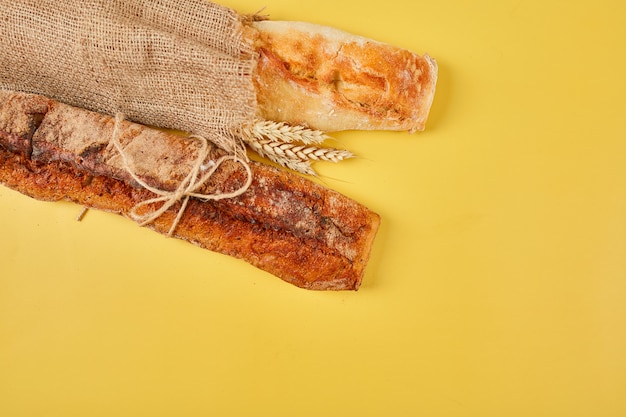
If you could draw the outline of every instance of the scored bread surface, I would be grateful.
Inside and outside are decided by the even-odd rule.
[[[255,47],[259,56],[254,79],[260,116],[266,119],[304,125],[323,131],[358,130],[405,130],[413,132],[423,130],[433,101],[437,78],[437,63],[427,55],[420,56],[410,51],[355,35],[334,28],[303,22],[281,21],[262,21],[253,23],[254,32],[249,33],[248,37],[254,37]]]

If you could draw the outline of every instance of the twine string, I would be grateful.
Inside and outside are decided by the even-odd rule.
[[[135,181],[142,187],[159,196],[138,202],[129,212],[130,217],[140,225],[144,226],[153,222],[173,206],[180,201],[181,206],[167,234],[168,237],[172,235],[183,216],[190,198],[196,198],[205,201],[214,201],[236,197],[246,192],[252,182],[252,174],[251,169],[247,161],[239,157],[237,153],[222,156],[216,160],[210,160],[205,164],[206,160],[209,156],[209,143],[206,138],[199,136],[189,136],[199,141],[201,145],[192,169],[174,191],[168,191],[153,187],[141,179],[134,171],[132,161],[123,149],[119,140],[120,126],[125,117],[119,112],[115,118],[115,122],[111,142],[121,157],[124,168]],[[198,190],[202,188],[226,160],[241,164],[246,172],[247,177],[245,183],[237,189],[231,192],[199,193]],[[162,202],[160,207],[141,214],[140,210],[144,207]]]

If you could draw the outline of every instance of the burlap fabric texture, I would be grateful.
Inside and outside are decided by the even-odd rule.
[[[200,135],[226,149],[232,144],[232,132],[254,119],[256,106],[254,88],[251,77],[255,62],[254,52],[243,36],[242,18],[234,10],[203,0],[66,0],[55,2],[31,0],[0,0],[0,88],[41,94],[72,105],[111,115],[122,113],[126,118],[144,124],[180,130]]]

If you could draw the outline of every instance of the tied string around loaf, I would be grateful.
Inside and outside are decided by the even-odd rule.
[[[119,112],[115,118],[115,122],[111,142],[121,157],[124,168],[135,181],[142,187],[159,196],[145,200],[135,205],[129,213],[130,217],[140,225],[144,226],[153,222],[178,202],[183,202],[167,234],[168,238],[172,235],[183,215],[189,200],[192,197],[207,201],[214,201],[236,197],[246,192],[252,182],[252,173],[248,162],[235,154],[224,155],[216,160],[210,160],[205,164],[210,152],[208,140],[200,136],[189,136],[199,141],[201,146],[193,166],[191,170],[174,191],[166,191],[151,186],[136,175],[132,167],[132,162],[122,147],[119,138],[120,126],[125,117]],[[239,163],[244,167],[247,175],[246,182],[239,188],[231,192],[217,192],[213,194],[197,193],[204,186],[223,163],[230,160]],[[140,209],[157,203],[162,203],[159,208],[140,214]]]

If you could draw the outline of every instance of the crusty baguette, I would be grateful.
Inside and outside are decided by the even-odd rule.
[[[427,55],[420,56],[407,50],[354,35],[334,28],[301,22],[267,20],[252,23],[252,29],[247,36],[253,39],[259,56],[254,79],[260,116],[265,119],[305,125],[323,131],[358,130],[396,130],[419,131],[424,129],[434,96],[437,78],[437,63]]]
[[[243,16],[235,11],[204,0],[169,1],[129,0],[66,1],[57,8],[44,7],[33,1],[0,0],[0,88],[40,94],[72,105],[107,114],[124,113],[128,119],[148,125],[181,130],[206,137],[230,151],[234,145],[223,137],[259,119],[305,126],[327,132],[346,130],[423,130],[432,104],[437,78],[437,65],[431,58],[329,27],[304,22],[263,20],[258,16]]]
[[[251,187],[239,197],[206,203],[192,197],[173,235],[213,251],[240,258],[297,286],[310,289],[356,290],[360,285],[379,223],[379,216],[355,201],[294,174],[262,164],[252,163],[253,179]],[[37,199],[46,200],[70,200],[87,207],[105,210],[127,216],[135,205],[154,196],[151,192],[137,185],[124,167],[118,154],[108,145],[115,123],[111,117],[66,105],[41,96],[0,90],[0,183]],[[136,158],[135,172],[145,182],[163,189],[175,189],[177,180],[187,172],[195,157],[196,141],[129,122],[121,122],[119,139],[128,152],[143,158]],[[223,190],[236,189],[245,179],[245,174],[238,164],[227,161],[205,187],[205,193],[218,186]],[[148,226],[158,232],[166,233],[175,219],[178,204]],[[216,158],[223,152],[215,148],[211,152],[211,158]]]

